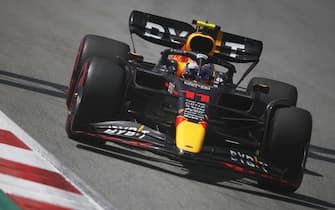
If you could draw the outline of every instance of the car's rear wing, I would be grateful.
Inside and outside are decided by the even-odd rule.
[[[138,11],[133,11],[130,15],[129,23],[130,33],[134,33],[146,40],[156,44],[162,45],[168,47],[177,48],[181,48],[183,45],[183,40],[186,40],[187,36],[195,31],[194,27],[187,23],[171,19],[150,14]]]
[[[191,33],[196,32],[199,27],[195,27],[190,24],[180,21],[154,15],[138,11],[133,11],[130,15],[129,24],[130,34],[134,33],[146,40],[156,44],[162,45],[168,47],[179,49],[182,47]],[[260,41],[220,31],[220,27],[201,27],[199,31],[202,32],[207,33],[212,36],[215,41],[216,48],[215,52],[215,56],[225,59],[232,62],[244,63],[251,62],[258,62],[260,56],[262,51],[262,42]]]
[[[218,47],[217,45],[217,50],[215,55],[220,58],[222,58],[232,62],[244,63],[253,62],[258,62],[260,56],[262,52],[263,45],[261,41],[256,40],[224,32],[221,31],[217,33],[219,38],[221,33],[222,39],[221,43]]]

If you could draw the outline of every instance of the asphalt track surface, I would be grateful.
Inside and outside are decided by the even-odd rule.
[[[106,0],[35,0],[31,1],[19,0],[0,0],[0,109],[16,122],[34,138],[95,190],[119,209],[309,209],[335,209],[335,141],[334,137],[335,105],[334,83],[335,75],[335,2],[331,0],[257,0],[249,1],[233,0],[202,1]],[[264,41],[264,49],[261,61],[251,76],[263,76],[295,84],[299,91],[298,105],[312,112],[314,123],[311,145],[305,178],[302,185],[297,192],[291,195],[282,195],[259,189],[252,180],[242,178],[224,170],[217,170],[205,167],[183,167],[179,164],[146,152],[125,150],[118,147],[110,147],[99,150],[68,139],[65,133],[64,127],[66,114],[65,95],[77,49],[82,36],[89,33],[107,36],[129,43],[128,28],[128,16],[132,9],[141,10],[190,22],[193,19],[207,20],[221,25],[224,31],[247,36]],[[147,42],[136,39],[138,51],[154,62],[160,49]]]

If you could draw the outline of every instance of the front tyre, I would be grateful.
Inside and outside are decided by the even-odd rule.
[[[82,68],[87,59],[94,57],[99,57],[106,58],[114,60],[117,56],[122,58],[128,61],[129,55],[130,50],[128,45],[122,42],[104,37],[95,35],[86,35],[81,41],[77,54],[77,56],[74,65],[70,82],[68,89],[66,101],[67,106],[69,107],[73,94],[75,90],[75,86],[76,84]]]
[[[308,111],[294,107],[278,108],[271,119],[268,131],[267,139],[264,143],[261,156],[271,164],[284,170],[284,179],[288,181],[288,183],[284,182],[278,182],[270,180],[262,179],[259,180],[259,184],[263,187],[274,191],[287,193],[292,192],[298,189],[302,182],[310,141],[312,125],[312,119],[311,115]]]
[[[70,103],[67,122],[66,125],[66,130],[70,138],[74,138],[75,131],[82,130],[87,130],[89,123],[120,119],[122,111],[122,104],[124,96],[124,92],[126,85],[126,72],[123,66],[112,61],[104,58],[93,57],[92,59],[88,59],[84,64],[75,86],[74,93]]]

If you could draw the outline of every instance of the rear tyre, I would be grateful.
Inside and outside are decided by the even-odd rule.
[[[66,125],[66,130],[70,138],[74,138],[75,131],[80,130],[87,130],[87,125],[90,123],[118,119],[121,117],[122,109],[122,103],[124,96],[124,92],[126,85],[126,72],[124,67],[110,60],[103,58],[94,57],[87,60],[84,64],[74,89],[74,95],[70,103],[68,117]]]
[[[287,99],[287,102],[286,100],[288,106],[296,106],[297,100],[297,88],[294,86],[287,83],[260,77],[256,77],[251,79],[248,85],[247,90],[250,92],[254,91],[253,90],[253,86],[259,84],[265,84],[269,86],[269,92],[267,93],[259,93],[259,96],[255,102],[252,112],[257,115],[259,115],[263,114],[266,107],[271,101],[278,99]]]
[[[263,187],[274,191],[287,193],[295,191],[301,185],[309,147],[312,125],[312,117],[308,111],[294,107],[280,108],[276,110],[270,122],[267,139],[263,146],[262,153],[262,158],[272,165],[276,166],[284,170],[286,170],[283,178],[289,182],[276,182],[271,180],[261,179],[259,180],[259,184]]]
[[[129,47],[127,44],[111,39],[99,36],[93,35],[86,35],[81,41],[78,51],[77,56],[75,61],[71,78],[67,94],[66,103],[68,108],[74,92],[75,85],[83,65],[86,60],[91,57],[101,57],[105,58],[114,59],[118,56],[128,61],[129,55]]]

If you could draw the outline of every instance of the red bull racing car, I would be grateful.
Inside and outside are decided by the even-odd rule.
[[[191,24],[134,10],[130,15],[129,24],[131,37],[135,34],[150,42],[167,47],[161,53],[161,57],[157,63],[148,62],[126,44],[112,39],[94,35],[87,35],[82,39],[74,66],[67,96],[68,115],[66,125],[66,130],[70,138],[78,139],[82,136],[96,137],[105,141],[110,141],[120,144],[143,149],[172,158],[228,168],[256,179],[260,185],[274,191],[293,192],[301,185],[309,147],[312,125],[312,117],[308,111],[296,107],[297,99],[297,89],[292,85],[278,81],[260,77],[252,78],[245,89],[239,86],[241,82],[258,63],[262,50],[262,42],[222,31],[217,25],[195,20]],[[236,63],[250,64],[240,79],[235,83],[233,79]]]

